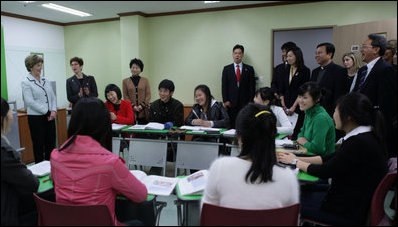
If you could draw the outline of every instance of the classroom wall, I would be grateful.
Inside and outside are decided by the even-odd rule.
[[[47,80],[56,81],[57,107],[67,107],[65,83],[65,59],[64,36],[64,28],[61,26],[53,25],[15,18],[5,16],[1,16],[1,21],[4,31],[5,59],[6,63],[7,84],[8,96],[8,101],[16,101],[18,110],[24,107],[22,96],[21,85],[22,80],[24,80],[28,73],[24,61],[27,56],[32,52],[39,53],[43,53],[44,59],[44,75]]]
[[[121,63],[116,56],[101,62],[90,62],[85,71],[94,74],[99,84],[99,90],[111,81],[121,86],[122,79],[130,75],[128,67],[129,60],[136,57],[144,61],[144,70],[141,75],[149,78],[152,94],[152,101],[158,98],[157,87],[160,81],[166,78],[173,80],[176,86],[175,97],[187,105],[194,103],[193,90],[197,85],[203,83],[208,85],[217,100],[221,100],[221,75],[223,66],[232,63],[232,47],[238,43],[245,47],[245,55],[244,62],[250,64],[254,67],[257,76],[264,76],[264,83],[256,86],[269,86],[272,70],[271,60],[272,56],[271,45],[272,29],[354,24],[390,18],[396,18],[397,3],[389,1],[379,2],[321,2],[246,9],[155,17],[130,16],[121,18],[120,22],[109,22],[93,24],[69,26],[65,27],[65,43],[67,60],[73,55],[85,55],[88,60],[98,53],[98,47],[110,45],[109,40],[91,33],[93,26],[105,36],[110,33],[119,33]],[[80,30],[96,41],[99,45],[85,44],[71,41],[71,36],[76,30]],[[112,71],[112,79],[96,68],[105,65],[120,65],[120,69]],[[112,42],[117,42],[117,34]],[[72,72],[67,67],[68,75]],[[116,49],[111,53],[117,55]]]

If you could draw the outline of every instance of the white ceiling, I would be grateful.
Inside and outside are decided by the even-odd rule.
[[[279,1],[222,1],[212,4],[204,4],[204,1],[38,1],[26,4],[19,1],[1,1],[1,11],[4,12],[26,16],[62,23],[78,22],[83,21],[97,20],[101,19],[118,18],[119,13],[135,12],[139,11],[148,14],[171,12],[181,11],[202,9],[224,7],[256,4],[277,2]],[[67,7],[89,13],[93,15],[89,17],[81,17],[46,8],[41,6],[42,4],[50,2]]]

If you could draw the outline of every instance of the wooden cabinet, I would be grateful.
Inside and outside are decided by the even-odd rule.
[[[26,111],[22,110],[18,110],[18,120],[20,140],[20,146],[26,149],[21,153],[22,157],[22,161],[26,164],[34,162],[33,147],[28,121],[28,117]],[[63,144],[67,139],[67,116],[66,118],[67,113],[65,108],[61,108],[57,110],[56,126],[57,140],[57,147]]]

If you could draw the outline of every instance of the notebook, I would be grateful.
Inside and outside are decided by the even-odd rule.
[[[51,170],[51,168],[50,161],[49,161],[46,160],[41,162],[28,167],[28,168],[34,175],[38,177],[42,177],[47,175],[50,174]]]

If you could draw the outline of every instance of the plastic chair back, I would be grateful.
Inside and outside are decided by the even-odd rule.
[[[397,176],[397,172],[391,172],[386,175],[379,184],[374,193],[373,196],[371,204],[369,222],[370,220],[370,225],[373,226],[379,225],[385,216],[386,215],[384,209],[384,201],[387,193],[396,181]]]
[[[200,224],[202,226],[247,226],[257,226],[261,225],[274,226],[298,226],[299,211],[300,205],[299,203],[295,204],[285,207],[273,209],[257,210],[251,210],[230,208],[222,207],[215,205],[204,203],[202,209]]]
[[[105,205],[65,205],[59,204],[42,199],[37,194],[33,193],[35,200],[37,208],[38,214],[38,225],[41,226],[113,226],[114,222],[107,206]]]

